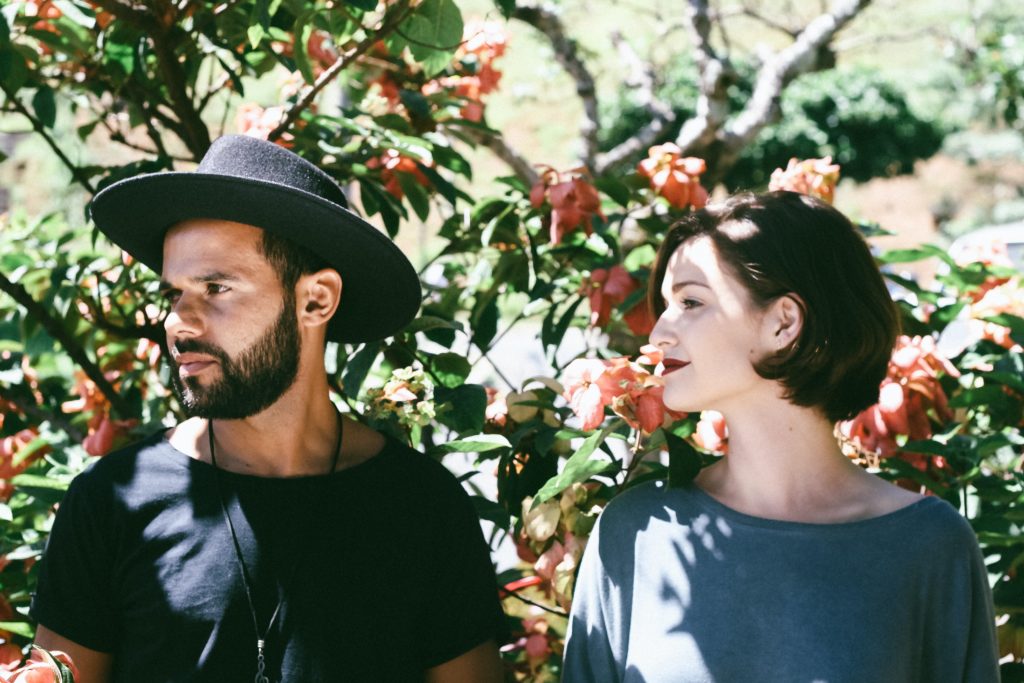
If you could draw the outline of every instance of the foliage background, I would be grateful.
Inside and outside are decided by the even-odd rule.
[[[976,156],[992,136],[1022,133],[1021,13],[996,7],[954,12],[908,28],[945,47],[948,59],[924,77],[843,52],[909,39],[877,28],[891,26],[893,8],[852,1],[812,10],[783,3],[644,5],[638,35],[613,34],[615,8],[596,14],[589,6],[461,3],[446,1],[233,0],[221,3],[55,0],[6,3],[0,11],[0,79],[4,141],[18,143],[0,169],[21,179],[0,224],[0,639],[0,661],[16,661],[34,631],[26,610],[53,513],[70,479],[94,458],[178,419],[180,407],[168,392],[154,276],[116,251],[90,227],[83,209],[90,196],[107,184],[141,172],[190,168],[218,134],[236,131],[273,139],[316,162],[344,184],[355,204],[409,251],[417,251],[425,293],[421,315],[406,332],[382,343],[327,348],[335,400],[340,407],[461,470],[505,568],[499,579],[516,638],[502,649],[511,674],[522,680],[556,680],[574,571],[597,513],[618,491],[651,477],[687,477],[728,445],[714,416],[664,416],[643,344],[650,322],[639,305],[654,250],[667,226],[710,192],[765,187],[790,158],[832,157],[852,182],[909,172],[953,140]],[[1022,679],[1024,585],[1021,581],[1021,429],[1024,406],[1024,300],[1020,274],[997,248],[958,262],[937,246],[879,251],[904,315],[906,332],[876,406],[837,432],[854,458],[901,484],[943,496],[969,517],[983,545],[994,584],[1006,681]],[[836,171],[819,162],[776,177],[775,184],[832,196]],[[861,225],[880,244],[901,225]],[[596,26],[607,29],[614,51],[598,51]],[[920,263],[931,263],[935,277],[913,278]]]

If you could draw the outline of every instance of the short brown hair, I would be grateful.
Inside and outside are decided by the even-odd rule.
[[[743,193],[690,214],[672,226],[658,252],[648,289],[648,304],[656,318],[666,309],[660,292],[669,259],[681,244],[700,236],[709,238],[732,274],[737,277],[758,307],[763,308],[781,296],[794,295],[805,312],[802,330],[795,343],[755,363],[753,368],[764,378],[779,380],[786,389],[786,398],[796,405],[818,407],[832,421],[850,418],[876,402],[899,330],[899,315],[865,240],[842,213],[822,201],[789,191],[760,194]]]

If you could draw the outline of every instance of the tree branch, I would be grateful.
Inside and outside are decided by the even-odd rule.
[[[176,42],[172,33],[173,22],[166,23],[154,13],[116,0],[95,0],[98,6],[111,14],[117,19],[131,24],[148,35],[157,59],[157,69],[170,98],[170,106],[177,117],[180,128],[171,127],[181,138],[195,159],[201,158],[210,145],[209,132],[187,90],[182,62],[175,53]],[[172,4],[169,8],[177,9]]]
[[[642,61],[636,53],[620,33],[616,31],[612,35],[611,40],[618,51],[621,62],[630,69],[625,82],[636,101],[645,107],[650,117],[650,121],[632,136],[607,152],[598,155],[595,161],[594,170],[597,175],[602,174],[649,147],[670,127],[676,122],[677,114],[668,104],[658,99],[656,91],[657,80],[655,76],[653,64]]]
[[[41,421],[48,421],[65,432],[72,441],[80,442],[84,440],[85,436],[80,429],[76,428],[63,413],[53,413],[44,409],[34,402],[29,402],[9,391],[5,391],[5,387],[0,386],[0,398],[16,406],[18,410],[28,417]]]
[[[471,139],[476,143],[484,146],[491,150],[497,157],[507,164],[516,176],[529,186],[537,182],[539,176],[531,163],[510,146],[503,136],[475,128],[459,128],[460,133]]]
[[[34,130],[44,139],[47,144],[69,170],[74,180],[80,184],[91,194],[95,194],[96,190],[84,172],[69,159],[55,139],[51,136],[42,122],[30,112],[26,106],[16,97],[16,93],[11,92],[5,84],[0,83],[0,87],[11,106],[20,114],[29,120]]]
[[[581,140],[583,146],[581,161],[584,166],[592,169],[598,154],[598,139],[599,121],[597,95],[593,77],[579,56],[576,41],[566,35],[565,28],[557,14],[543,7],[517,7],[511,16],[532,26],[547,37],[553,49],[557,61],[575,81],[577,94],[581,99],[584,110],[584,118],[580,127]]]
[[[35,300],[22,285],[13,282],[0,272],[0,289],[8,294],[21,306],[26,310],[29,316],[38,320],[51,337],[61,344],[73,361],[79,366],[101,391],[119,416],[125,418],[129,416],[131,411],[122,397],[107,379],[97,364],[93,362],[60,321],[44,306]]]
[[[675,143],[686,153],[693,149],[705,148],[711,145],[727,119],[729,113],[728,88],[736,76],[728,60],[718,55],[711,43],[711,21],[707,0],[691,0],[689,4],[690,33],[694,47],[695,59],[699,73],[699,92],[694,116],[683,124]]]
[[[377,29],[367,32],[367,36],[344,54],[338,57],[330,67],[326,69],[287,112],[283,120],[269,134],[267,140],[277,141],[313,102],[317,94],[344,69],[375,45],[381,39],[396,29],[407,16],[410,10],[408,0],[399,3],[383,17]]]
[[[782,90],[797,76],[814,70],[819,53],[844,26],[869,4],[871,0],[837,0],[830,11],[815,18],[800,32],[793,44],[773,55],[760,69],[752,96],[745,109],[726,126],[724,136],[727,157],[732,160],[767,125],[777,120],[781,112],[780,103]]]

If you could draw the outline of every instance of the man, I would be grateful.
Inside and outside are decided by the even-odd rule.
[[[182,681],[407,681],[496,682],[502,679],[495,641],[503,628],[493,568],[471,503],[453,476],[432,460],[338,413],[330,400],[323,353],[325,340],[356,342],[383,338],[400,330],[418,310],[420,292],[417,274],[394,244],[349,210],[339,186],[315,166],[273,143],[231,135],[215,142],[195,172],[141,176],[114,184],[96,196],[90,210],[97,226],[132,256],[161,273],[172,380],[191,419],[99,461],[74,481],[58,513],[44,558],[33,608],[39,646],[69,652],[81,671],[80,683]]]

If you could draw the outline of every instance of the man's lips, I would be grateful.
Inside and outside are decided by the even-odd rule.
[[[203,370],[213,365],[217,362],[214,358],[200,354],[186,353],[178,356],[175,360],[179,369],[179,376],[184,377],[194,376]]]
[[[662,361],[660,375],[664,377],[675,371],[683,368],[689,365],[690,363],[674,359],[666,358]]]

